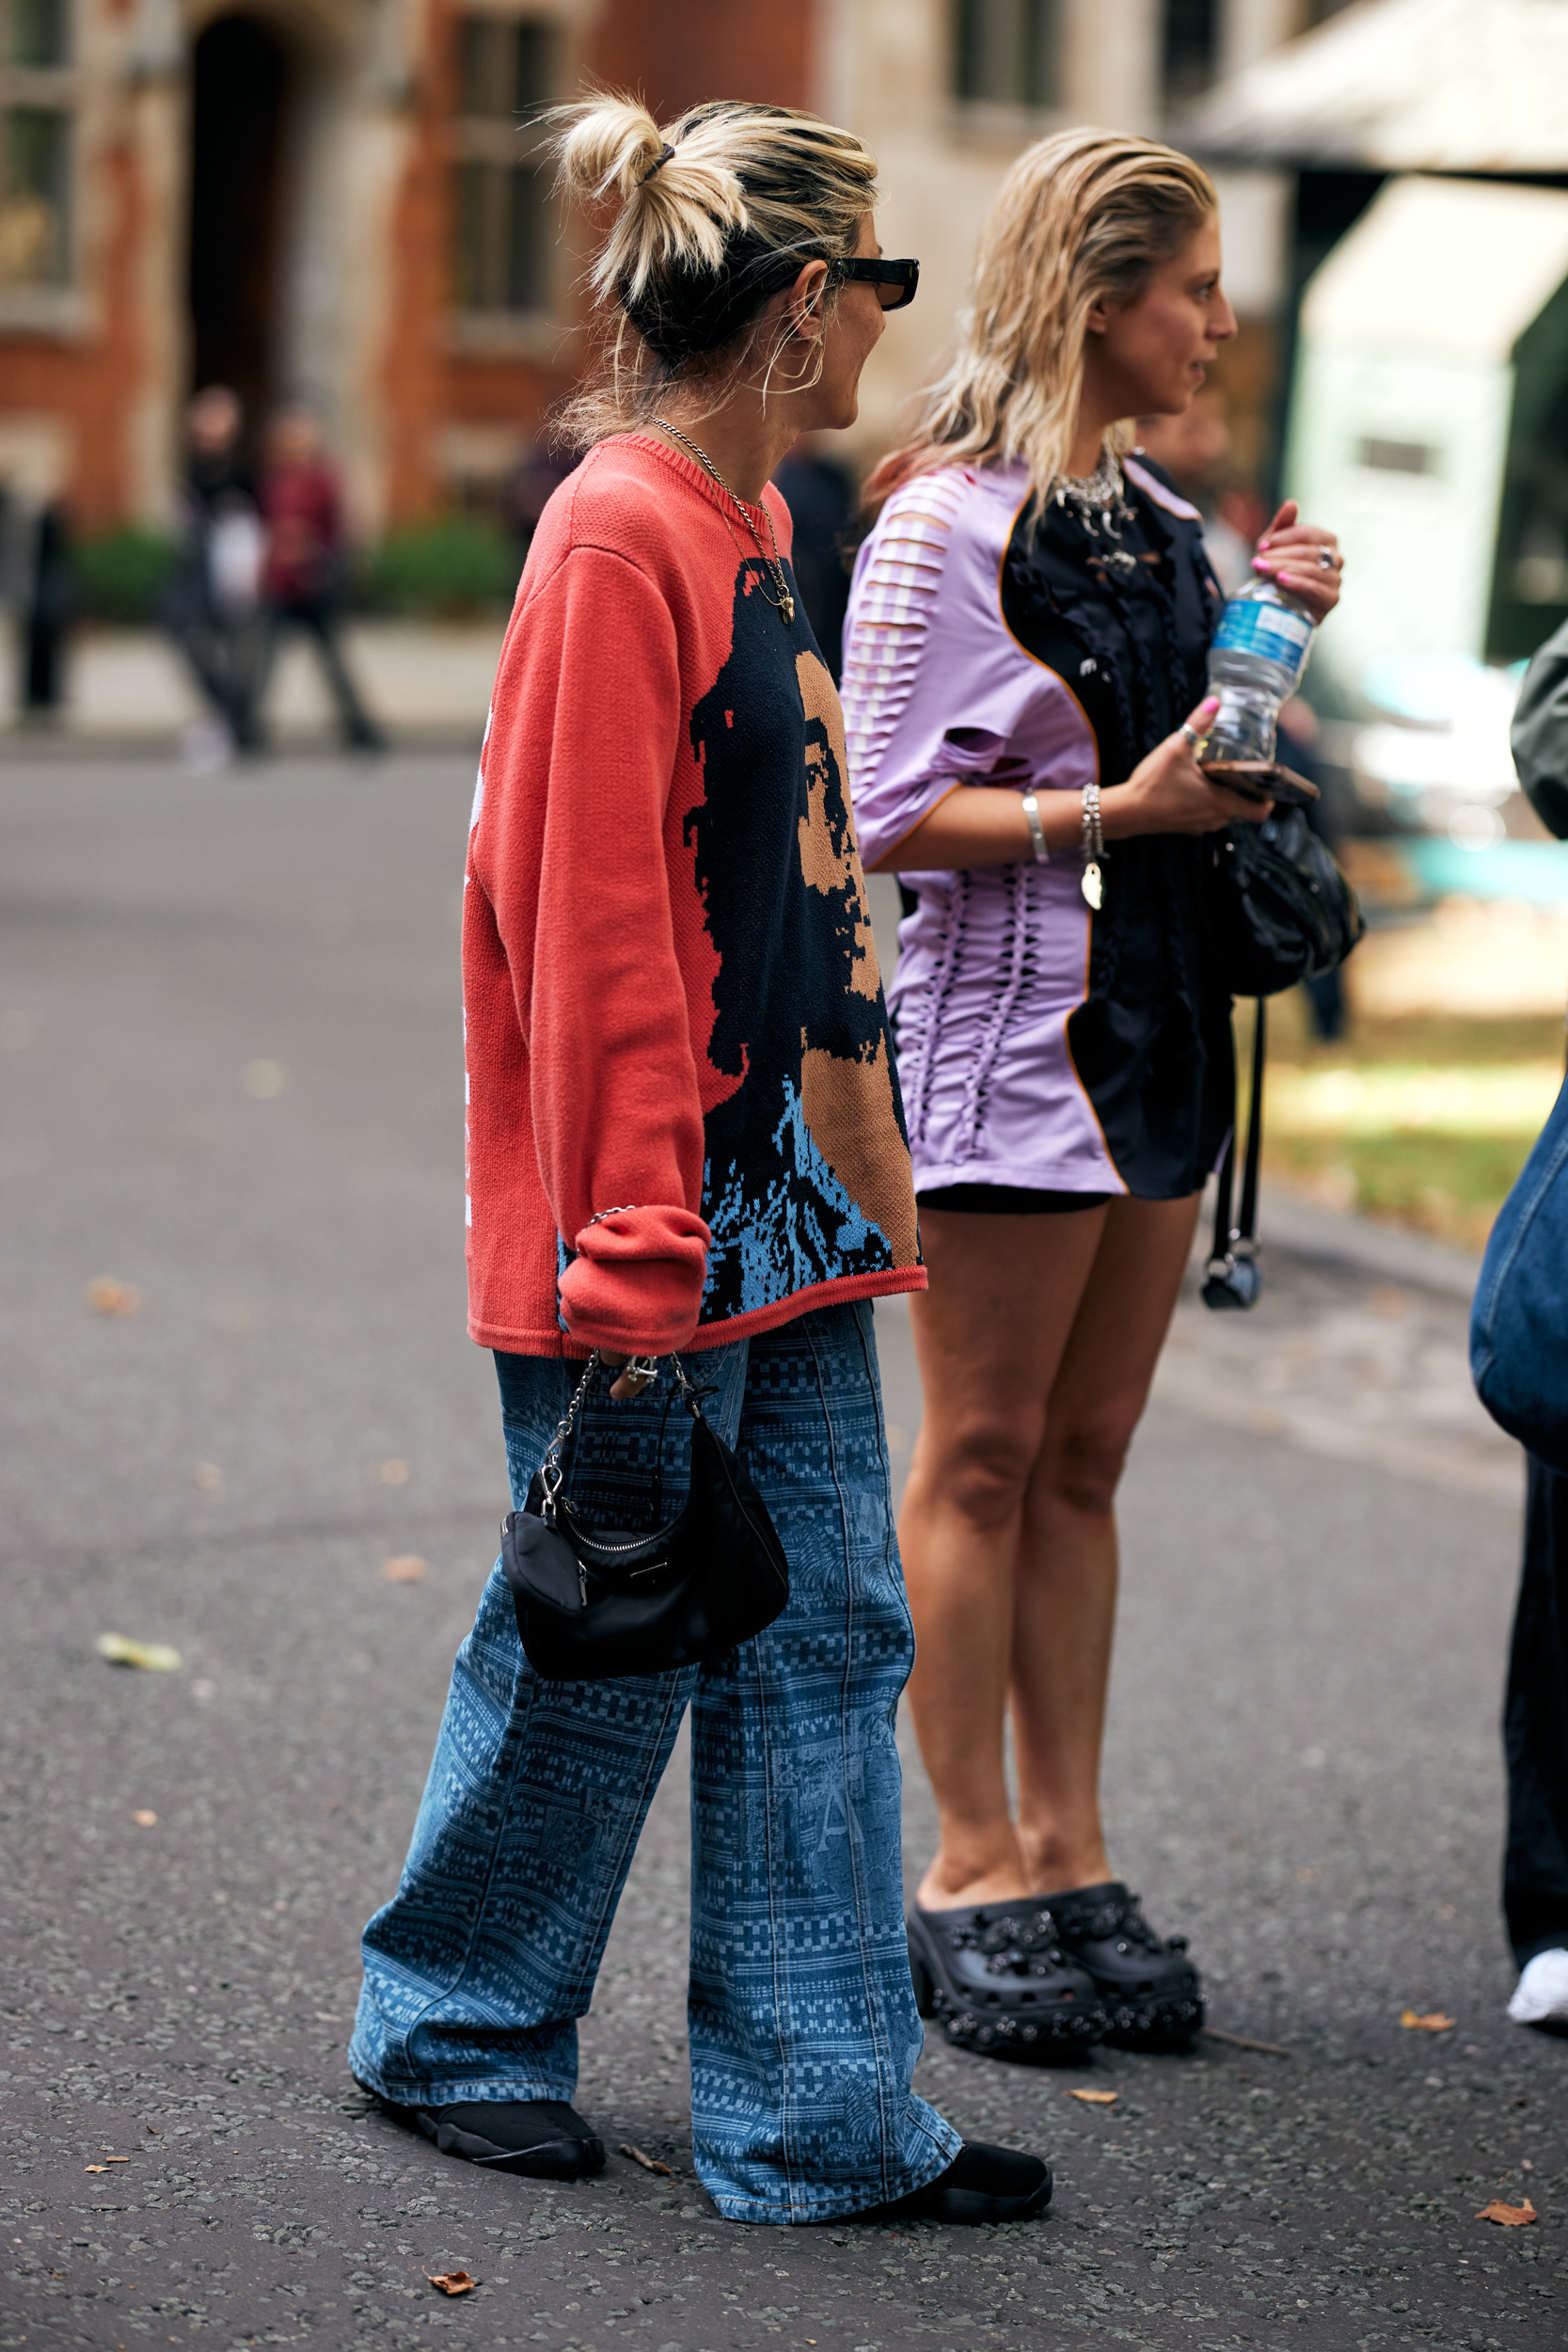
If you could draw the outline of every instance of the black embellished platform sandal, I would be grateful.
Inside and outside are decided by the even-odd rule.
[[[1069,2061],[1104,2035],[1106,2017],[1093,1979],[1083,1966],[1065,1958],[1052,1912],[1036,1898],[940,1912],[912,1907],[907,1921],[911,1966],[919,2013],[936,2020],[950,2044],[981,2055],[1035,2062]]]
[[[1141,1913],[1140,1899],[1120,1883],[1113,1882],[1046,1897],[1064,1955],[1091,1978],[1106,2020],[1105,2041],[1121,2049],[1170,2052],[1186,2046],[1204,2025],[1204,2006],[1198,1972],[1188,1957],[1185,1936],[1160,1937]]]

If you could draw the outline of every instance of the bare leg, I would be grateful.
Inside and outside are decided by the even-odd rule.
[[[900,1540],[918,1643],[910,1700],[941,1820],[941,1844],[918,1893],[922,1907],[939,1909],[1018,1899],[1033,1889],[1011,1818],[1005,1777],[1003,1732],[1013,1645],[1020,1549],[1027,1492],[1045,1440],[1047,1406],[1109,1211],[1102,1207],[1062,1215],[991,1216],[948,1211],[923,1213],[920,1228],[932,1287],[911,1301],[925,1396],[924,1417],[900,1519]]]
[[[1117,1597],[1117,1554],[1114,1498],[1130,1441],[1144,1408],[1189,1252],[1199,1201],[1196,1197],[1156,1203],[1119,1198],[1107,1206],[1100,1245],[1053,1383],[1042,1449],[1029,1481],[1019,1556],[1011,1682],[1015,1750],[1020,1793],[1018,1839],[1030,1891],[1045,1894],[1103,1883],[1114,1876],[1105,1851],[1099,1807],[1100,1763]]]

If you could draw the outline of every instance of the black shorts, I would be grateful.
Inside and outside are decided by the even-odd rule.
[[[1062,1214],[1101,1207],[1117,1196],[1104,1192],[1083,1192],[1039,1189],[1031,1187],[977,1184],[960,1184],[918,1191],[917,1208],[994,1215]]]

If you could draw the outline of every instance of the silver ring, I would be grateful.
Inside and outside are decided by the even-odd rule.
[[[1195,730],[1189,723],[1183,723],[1180,730],[1180,735],[1196,753],[1200,751],[1207,742],[1208,738]]]
[[[1331,572],[1338,569],[1341,559],[1327,547],[1320,547],[1317,551],[1317,559],[1321,569]]]

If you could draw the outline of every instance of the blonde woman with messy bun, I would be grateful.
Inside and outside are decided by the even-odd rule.
[[[662,128],[631,101],[596,99],[559,117],[562,186],[610,215],[593,280],[608,326],[605,368],[568,413],[587,455],[548,503],[532,542],[497,677],[470,834],[465,920],[470,1335],[496,1354],[513,1496],[520,1513],[558,1430],[572,1423],[562,1464],[573,1512],[607,1543],[669,1524],[686,1491],[691,1424],[671,1406],[676,1352],[768,1509],[790,1566],[788,1602],[760,1633],[705,1662],[602,1679],[551,1680],[531,1664],[499,1562],[462,1650],[401,1888],[370,1923],[351,2066],[389,2112],[453,2154],[492,2168],[568,2180],[603,2168],[603,2141],[574,2107],[578,2032],[646,1809],[688,1707],[692,1711],[692,1916],[689,2024],[696,2169],[726,2217],[775,2224],[893,2216],[974,2222],[1028,2218],[1049,2201],[1048,2166],[1017,2151],[969,2144],[911,2088],[921,2041],[902,1923],[895,1707],[913,1650],[892,1519],[870,1301],[923,1286],[909,1153],[849,804],[841,710],[793,581],[789,514],[768,480],[797,433],[850,424],[862,364],[918,273],[877,247],[874,161],[847,133],[780,107],[713,103]]]
[[[1268,813],[1209,782],[1197,763],[1206,719],[1205,657],[1221,601],[1195,511],[1132,445],[1126,418],[1182,412],[1236,324],[1223,292],[1215,189],[1198,166],[1164,145],[1096,130],[1071,130],[1031,148],[1011,169],[988,219],[956,357],[911,440],[872,480],[880,516],[859,559],[846,639],[844,691],[863,850],[912,894],[891,997],[930,1285],[911,1305],[926,1405],[899,1529],[920,1645],[911,1701],[939,1808],[941,1839],[908,1920],[920,2005],[958,2045],[996,2057],[1079,2047],[1101,2035],[1148,2050],[1182,2045],[1202,2024],[1202,1989],[1182,1938],[1158,1935],[1108,1860],[1097,1788],[1118,1570],[1113,1497],[1177,1299],[1204,1180],[1223,1147],[1234,1107],[1229,1000],[1204,919],[1210,836]],[[1337,544],[1283,506],[1256,559],[1322,619],[1339,594]],[[1009,1805],[1003,1729],[1010,1707],[1019,1801]]]

